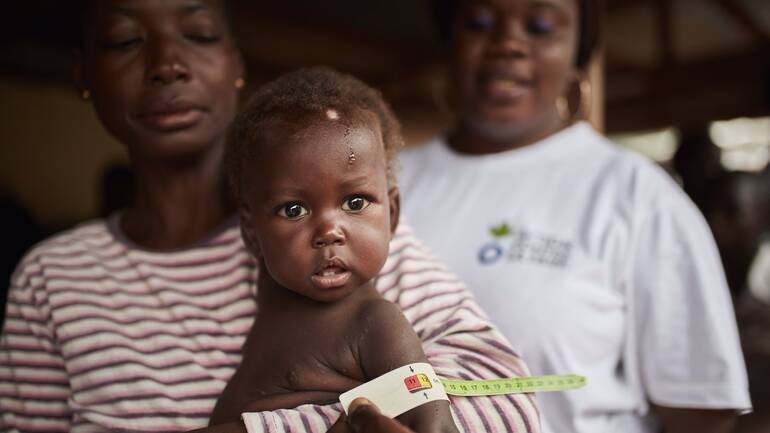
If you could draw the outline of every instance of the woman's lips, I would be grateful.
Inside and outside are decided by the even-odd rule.
[[[327,289],[334,289],[345,285],[349,279],[351,275],[350,271],[338,266],[330,266],[324,268],[311,276],[311,281],[317,288],[326,290]]]
[[[527,95],[532,90],[532,86],[529,81],[513,77],[484,77],[479,80],[479,89],[484,96],[496,102],[513,102]]]
[[[145,111],[139,115],[140,121],[151,129],[165,132],[189,128],[198,123],[203,117],[203,110],[192,104],[181,102],[166,102],[152,105]]]

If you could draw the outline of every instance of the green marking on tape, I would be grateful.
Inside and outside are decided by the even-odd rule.
[[[581,388],[586,385],[587,380],[584,376],[576,375],[546,375],[503,379],[483,380],[468,380],[440,379],[448,395],[461,396],[480,396],[524,393],[558,391]]]

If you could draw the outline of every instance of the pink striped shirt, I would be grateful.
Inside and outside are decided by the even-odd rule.
[[[40,243],[22,260],[12,280],[4,329],[0,341],[0,431],[64,432],[125,431],[157,432],[180,431],[204,427],[219,395],[240,361],[240,350],[255,314],[256,266],[243,244],[235,218],[195,247],[175,252],[151,252],[137,247],[120,234],[116,217],[84,224]],[[493,328],[463,285],[428,253],[403,223],[391,244],[391,252],[376,285],[385,298],[399,304],[421,338],[428,358],[440,376],[451,378],[491,378],[528,374],[525,366],[497,330]],[[538,413],[532,395],[452,399],[452,407],[461,431],[540,432]],[[308,406],[260,414],[267,432],[324,432],[339,415],[340,405]]]

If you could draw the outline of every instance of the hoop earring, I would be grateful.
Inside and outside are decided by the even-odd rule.
[[[80,95],[82,100],[86,101],[90,99],[91,95],[90,91],[87,89],[83,89],[85,90],[82,90]]]
[[[242,89],[245,85],[245,80],[241,77],[239,77],[235,79],[234,85],[236,89]]]
[[[559,115],[564,121],[573,121],[586,118],[590,114],[592,90],[590,81],[582,74],[578,72],[572,85],[568,89],[567,93],[558,97],[555,102],[556,108]],[[576,82],[577,86],[577,105],[574,111],[570,108],[570,96],[575,94],[572,91]]]
[[[580,99],[577,114],[582,118],[587,119],[590,114],[591,110],[592,96],[592,86],[590,81],[586,76],[581,76],[578,86],[579,86],[579,95]]]
[[[556,109],[560,118],[564,120],[571,120],[572,116],[573,116],[569,108],[569,105],[567,97],[563,95],[560,95],[555,102]]]

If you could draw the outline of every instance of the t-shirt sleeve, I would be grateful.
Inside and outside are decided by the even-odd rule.
[[[51,325],[49,308],[44,286],[43,269],[33,256],[28,256],[20,265],[11,282],[6,309],[6,317],[0,341],[0,431],[19,432],[66,432],[70,430],[72,414],[67,401],[71,393],[62,355],[58,348]]]
[[[670,190],[658,195],[647,208],[638,210],[645,217],[640,220],[631,260],[631,338],[638,354],[639,374],[648,399],[656,405],[679,408],[728,409],[746,410],[751,408],[744,361],[742,356],[732,304],[717,248],[706,222],[692,202],[672,186]]]
[[[267,412],[243,413],[242,417],[245,427],[249,433],[325,433],[342,413],[341,404],[337,403],[332,405],[305,405],[292,409],[283,409]]]

